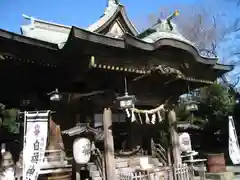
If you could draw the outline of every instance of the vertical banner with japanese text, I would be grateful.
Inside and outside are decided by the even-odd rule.
[[[24,127],[25,135],[24,139],[23,156],[23,179],[26,180],[37,180],[39,173],[40,169],[40,165],[43,163],[45,152],[47,142],[48,132],[48,124],[50,115],[50,111],[33,111],[31,112],[25,112],[24,117],[25,122]]]
[[[235,127],[234,121],[232,116],[230,116],[228,117],[229,121],[229,156],[231,160],[233,163],[234,164],[240,164],[240,148],[238,140],[238,138]]]

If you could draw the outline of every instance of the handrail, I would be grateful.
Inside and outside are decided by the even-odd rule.
[[[165,155],[166,153],[165,149],[161,146],[161,144],[154,143],[155,147],[159,148]]]
[[[152,141],[152,147],[153,155],[157,157],[155,158],[158,158],[160,161],[161,162],[165,165],[167,165],[167,154],[164,148],[159,144],[155,143]]]
[[[105,167],[104,158],[102,154],[98,148],[95,148],[94,150],[96,157],[96,158],[95,162],[98,168],[100,174],[103,180],[105,180]]]

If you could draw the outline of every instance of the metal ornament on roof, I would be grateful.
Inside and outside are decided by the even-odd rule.
[[[119,0],[108,0],[108,4],[107,5],[109,6],[113,4],[119,4]]]
[[[165,19],[159,19],[156,24],[152,27],[148,29],[142,33],[138,35],[138,39],[139,38],[149,43],[154,43],[161,39],[165,39],[165,38],[169,39],[173,39],[184,42],[188,44],[192,45],[194,44],[187,39],[178,31],[177,26],[177,25],[172,22],[172,19],[177,16],[179,15],[179,11],[175,11],[175,12]]]

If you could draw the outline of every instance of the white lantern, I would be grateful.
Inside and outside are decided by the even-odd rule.
[[[187,133],[183,133],[179,135],[179,139],[180,149],[182,152],[188,152],[192,151],[191,142],[190,135]]]
[[[74,140],[73,145],[73,152],[74,158],[76,162],[76,163],[81,164],[85,164],[89,162],[90,161],[91,153],[91,141],[89,139],[85,138],[78,138]]]

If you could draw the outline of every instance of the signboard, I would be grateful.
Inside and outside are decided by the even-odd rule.
[[[46,111],[42,112],[38,111],[33,111],[35,112],[25,112],[24,115],[24,122],[25,120],[24,129],[25,138],[24,136],[23,160],[23,179],[26,180],[36,180],[38,177],[40,170],[40,166],[42,163],[45,155],[46,143],[47,145],[48,127],[49,115],[50,111]]]

